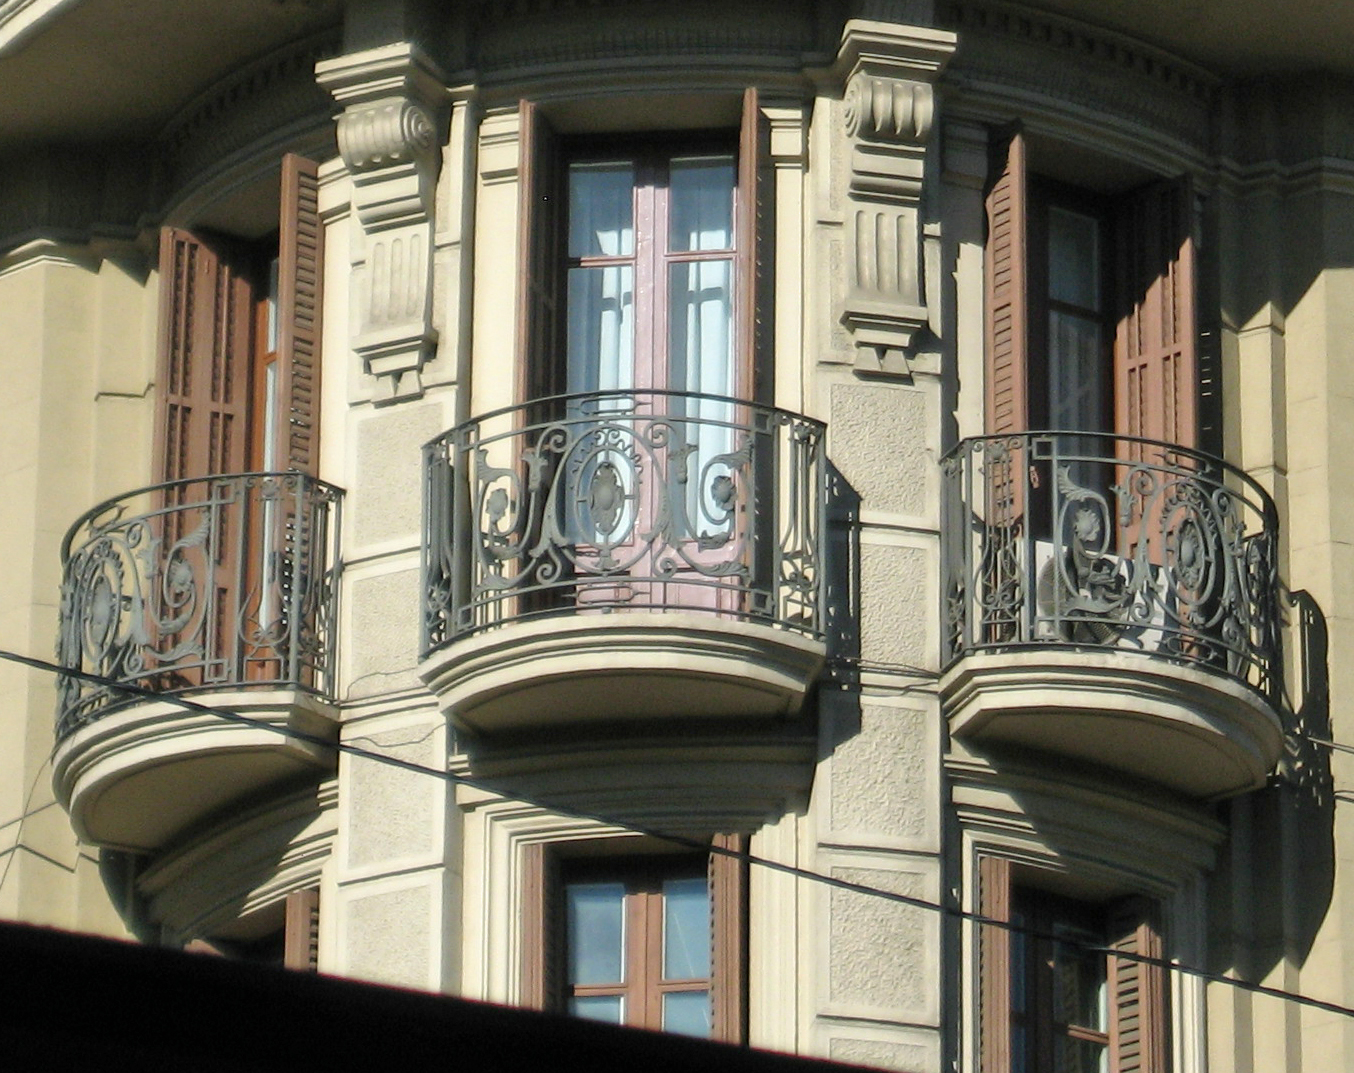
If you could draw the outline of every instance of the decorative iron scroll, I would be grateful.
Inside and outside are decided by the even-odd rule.
[[[424,650],[426,654],[457,638],[509,621],[542,615],[628,609],[702,611],[822,636],[821,531],[825,483],[822,459],[823,424],[782,410],[723,397],[663,391],[592,392],[546,399],[471,420],[433,440],[425,449],[427,496],[424,577]]]
[[[63,543],[58,658],[61,665],[145,689],[172,693],[204,688],[291,687],[328,696],[333,686],[341,489],[295,472],[230,475],[172,482],[139,490],[95,506],[70,528]],[[63,737],[132,699],[113,686],[64,675],[58,685],[57,736]]]
[[[944,542],[945,636],[949,660],[972,650],[1024,645],[1102,646],[1139,651],[1220,670],[1276,700],[1280,689],[1281,661],[1277,596],[1277,515],[1269,494],[1244,472],[1200,452],[1156,441],[1096,434],[1039,432],[965,439],[941,463],[947,491]]]

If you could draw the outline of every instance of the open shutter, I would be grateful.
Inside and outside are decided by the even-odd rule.
[[[559,979],[563,968],[565,925],[558,863],[545,844],[537,843],[525,846],[522,851],[522,925],[521,1004],[529,1008],[559,1011],[563,988]]]
[[[735,395],[746,398],[769,392],[774,341],[772,335],[774,319],[771,308],[773,269],[773,226],[770,218],[773,204],[769,163],[769,125],[761,108],[760,95],[755,87],[744,92],[739,142],[736,215],[735,349]]]
[[[252,290],[246,277],[235,270],[219,252],[188,231],[167,227],[162,229],[160,243],[161,284],[156,452],[157,482],[237,472],[246,468],[248,433],[246,425],[252,326]]]
[[[1119,314],[1114,351],[1116,415],[1116,430],[1120,435],[1141,436],[1193,448],[1197,443],[1198,377],[1195,296],[1195,257],[1191,186],[1185,178],[1174,182],[1154,183],[1123,199],[1118,217],[1116,244],[1118,254]]]
[[[1150,964],[1110,955],[1108,973],[1111,996],[1110,1046],[1112,1073],[1167,1073],[1169,1063],[1167,982],[1164,968],[1159,964]],[[1141,897],[1125,899],[1109,908],[1109,948],[1156,959],[1162,959],[1163,949],[1155,904]]]
[[[278,273],[278,373],[277,442],[282,448],[280,467],[318,476],[320,346],[323,260],[323,232],[319,216],[317,164],[292,153],[283,158]]]
[[[523,402],[557,393],[563,376],[564,357],[559,351],[560,329],[559,283],[562,231],[558,138],[535,102],[523,99],[519,106],[519,231],[518,235],[519,301],[516,337],[517,397]]]
[[[1025,431],[1028,427],[1028,368],[1027,201],[1026,156],[1023,135],[1017,131],[996,149],[991,169],[993,179],[986,198],[987,238],[985,251],[986,433],[993,434]]]
[[[985,924],[979,926],[980,1018],[981,1073],[1010,1073],[1012,1066],[1010,1021],[1011,1017],[1011,932],[1005,928]],[[980,915],[997,921],[1010,922],[1012,910],[1011,868],[1009,860],[986,856],[979,858]]]
[[[747,972],[748,860],[713,852],[709,859],[708,874],[711,914],[711,993],[713,1012],[713,1038],[724,1042],[742,1044],[747,1042]],[[712,845],[742,853],[746,853],[748,842],[746,835],[722,834],[712,838]]]
[[[319,891],[313,888],[291,892],[285,902],[284,968],[315,972],[318,966],[319,904]]]

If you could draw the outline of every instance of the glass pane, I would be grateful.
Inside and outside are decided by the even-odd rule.
[[[1053,1069],[1054,1073],[1108,1073],[1108,1048],[1105,1044],[1091,1041],[1057,1037],[1054,1041],[1054,1056]]]
[[[624,982],[624,914],[625,886],[619,883],[573,883],[566,886],[568,974],[567,982],[571,984],[594,984]]]
[[[1058,311],[1049,311],[1049,413],[1052,430],[1104,431],[1104,401],[1108,396],[1101,342],[1100,322],[1090,318]]]
[[[670,217],[669,249],[673,252],[733,249],[732,206],[736,175],[732,155],[696,158],[678,158],[671,162],[669,175]]]
[[[270,353],[276,352],[280,338],[279,317],[279,258],[274,258],[270,261],[269,268],[268,293],[267,298],[266,350]]]
[[[633,268],[627,264],[570,269],[568,273],[567,362],[569,391],[628,390],[634,386],[633,335]]]
[[[664,880],[663,887],[664,909],[664,980],[705,979],[709,977],[710,936],[710,907],[707,882],[704,878]]]
[[[1024,915],[1018,911],[1012,911],[1011,918],[1013,929],[1009,933],[1011,975],[1010,986],[1011,1009],[1013,1013],[1024,1013],[1026,1009],[1027,953],[1027,940],[1022,930],[1026,923]]]
[[[1059,941],[1054,946],[1054,1017],[1056,1021],[1099,1031],[1107,1031],[1107,971],[1105,955]],[[1055,934],[1082,944],[1099,945],[1103,940],[1093,932],[1059,923],[1055,928]]]
[[[733,262],[729,259],[671,264],[669,282],[669,389],[731,396],[735,390],[733,350]]]
[[[1093,312],[1100,312],[1100,279],[1099,222],[1095,218],[1057,208],[1049,208],[1049,295],[1053,300],[1069,303]]]
[[[631,256],[634,249],[633,216],[634,168],[629,162],[573,163],[569,169],[569,231],[568,254],[572,257],[599,256]]]
[[[705,1038],[711,1035],[711,1011],[708,991],[667,992],[663,997],[663,1027],[666,1031]]]
[[[593,996],[571,997],[568,1004],[568,1012],[575,1016],[615,1024],[621,1024],[623,1013],[622,996]]]

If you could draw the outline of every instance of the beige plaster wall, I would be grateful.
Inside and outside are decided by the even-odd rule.
[[[0,589],[0,648],[49,660],[55,646],[61,539],[74,518],[99,498],[147,483],[152,423],[148,399],[154,340],[154,287],[136,250],[97,251],[34,243],[0,261],[0,369],[6,385],[4,422],[0,422],[0,560],[7,564],[7,577]],[[49,674],[0,663],[0,862],[0,916],[116,935],[124,932],[99,876],[96,850],[78,845],[51,791],[49,764],[55,703],[54,681]]]

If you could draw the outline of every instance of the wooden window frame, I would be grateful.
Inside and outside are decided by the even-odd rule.
[[[1010,926],[1024,910],[1027,950],[1027,989],[1034,994],[1047,984],[1038,982],[1039,969],[1034,967],[1040,946],[1049,944],[1046,928],[1052,916],[1062,912],[1083,921],[1099,923],[1106,937],[1107,1031],[1096,1039],[1107,1043],[1110,1073],[1170,1073],[1168,980],[1160,961],[1164,955],[1159,906],[1150,899],[1135,895],[1100,903],[1081,903],[1043,890],[1036,871],[1017,868],[1005,858],[982,854],[978,861],[980,911],[983,916]],[[1022,1065],[1013,1052],[1012,1019],[1013,929],[995,924],[979,924],[979,1036],[981,1073],[1009,1073],[1020,1068],[1032,1073],[1048,1066],[1046,1059],[1058,1027],[1038,1004],[1026,1022],[1027,1050]],[[1030,906],[1042,904],[1048,909],[1029,913]],[[1073,1028],[1068,1035],[1085,1037],[1085,1031]],[[1116,949],[1132,957],[1115,957]]]
[[[714,851],[705,860],[689,854],[653,855],[563,856],[561,846],[535,842],[522,848],[522,1004],[542,1010],[564,1011],[570,991],[564,980],[565,943],[564,884],[574,877],[617,879],[634,886],[634,902],[627,896],[627,924],[645,937],[642,952],[627,949],[628,966],[627,985],[588,987],[582,994],[613,994],[625,991],[629,996],[627,1024],[656,1029],[661,1025],[661,995],[667,991],[710,988],[713,1039],[741,1045],[747,1042],[747,860]],[[664,877],[701,875],[703,867],[709,884],[711,923],[711,974],[708,981],[656,981],[652,969],[661,977],[661,896],[655,901],[654,891]],[[711,845],[738,855],[746,851],[747,839],[741,835],[718,835]]]

